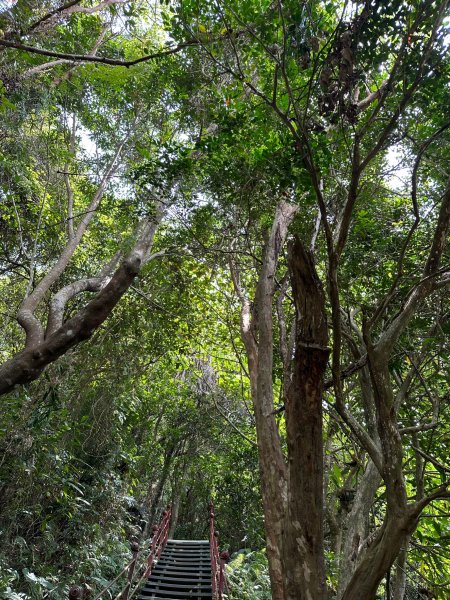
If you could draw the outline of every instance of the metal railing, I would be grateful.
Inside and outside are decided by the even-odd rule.
[[[163,514],[159,524],[152,527],[152,534],[151,543],[148,556],[138,570],[136,567],[141,550],[137,542],[131,542],[132,559],[113,580],[108,583],[92,600],[99,600],[106,592],[110,591],[120,578],[127,573],[127,581],[125,585],[115,597],[115,600],[131,600],[140,588],[142,581],[150,576],[154,562],[158,560],[167,542],[171,516],[171,506],[169,505]],[[72,586],[69,591],[69,600],[81,600],[83,597],[83,588],[80,586]],[[137,581],[135,579],[141,572],[141,575]]]
[[[219,553],[219,533],[215,528],[215,520],[214,506],[211,499],[209,516],[210,522],[210,533],[209,537],[210,545],[211,569],[212,587],[212,596],[213,600],[222,600],[224,589],[227,589],[227,583],[225,571],[225,564],[229,559],[229,555],[228,551],[223,551]]]

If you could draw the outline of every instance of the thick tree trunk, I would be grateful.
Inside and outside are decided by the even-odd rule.
[[[323,498],[323,446],[322,423],[322,397],[324,386],[324,376],[329,354],[327,325],[325,311],[325,299],[321,284],[316,272],[312,255],[305,251],[298,237],[290,249],[290,268],[295,304],[297,309],[296,348],[292,381],[287,391],[286,404],[286,420],[288,451],[288,509],[284,532],[283,555],[284,560],[285,596],[287,600],[324,600],[326,596],[326,579],[324,559],[323,534],[324,507]]]

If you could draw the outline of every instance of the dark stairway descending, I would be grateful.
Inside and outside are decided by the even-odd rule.
[[[173,540],[169,539],[162,553],[153,568],[150,576],[140,592],[139,599],[181,600],[185,599],[200,600],[212,600],[212,592],[210,545],[209,541],[179,540]]]

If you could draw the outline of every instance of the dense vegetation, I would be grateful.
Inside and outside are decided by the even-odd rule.
[[[449,13],[447,0],[284,0],[74,1],[0,0],[0,312],[3,333],[0,343],[0,593],[6,598],[66,598],[69,584],[80,583],[93,595],[129,561],[129,540],[148,541],[150,529],[168,503],[173,503],[172,535],[204,539],[208,534],[208,501],[214,499],[222,546],[234,553],[228,572],[234,598],[371,600],[384,594],[389,580],[392,600],[402,600],[414,589],[443,600],[450,595],[450,470],[447,447],[450,439],[449,334],[450,119]]]

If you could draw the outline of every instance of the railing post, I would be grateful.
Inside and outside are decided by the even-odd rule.
[[[219,589],[218,600],[222,600],[223,592],[225,584],[225,563],[229,561],[230,556],[228,551],[222,551],[220,554],[220,568],[219,585]]]
[[[146,569],[145,573],[147,577],[150,576],[154,560],[159,558],[167,542],[170,523],[171,515],[171,505],[169,504],[167,508],[163,513],[162,518],[159,524],[152,527],[152,541]]]
[[[69,591],[69,600],[78,600],[82,598],[82,588],[78,586],[72,586]]]
[[[152,528],[152,541],[146,569],[146,574],[147,578],[150,575],[153,563],[155,553],[157,538],[159,527],[155,524]]]
[[[217,600],[219,596],[220,590],[220,571],[219,546],[219,531],[214,530],[213,537],[213,550],[214,572],[214,596],[215,600]]]
[[[139,544],[136,542],[132,542],[130,547],[132,552],[132,560],[129,567],[128,574],[128,581],[126,586],[121,597],[122,600],[128,600],[128,597],[135,569],[137,558],[139,551]]]
[[[163,547],[165,544],[165,530],[167,522],[168,514],[169,514],[168,510],[164,510],[162,514],[161,525],[161,529],[159,532],[159,538],[161,538],[157,541],[159,542],[156,554],[156,558],[159,558],[160,555]],[[162,541],[161,539],[162,536]]]

